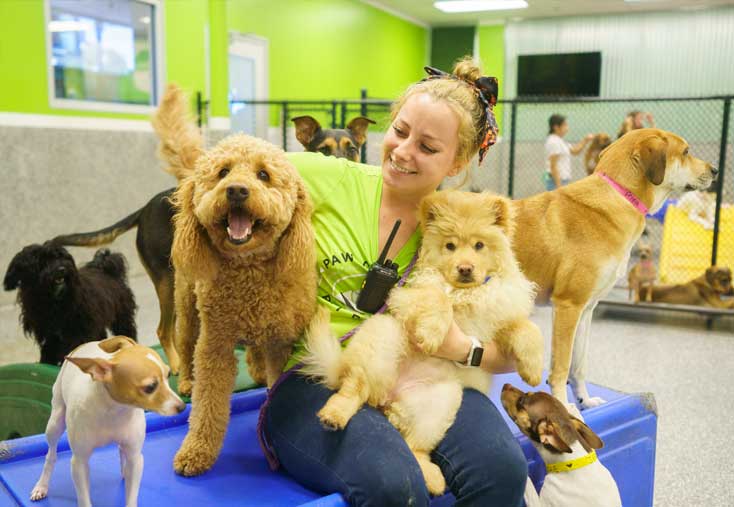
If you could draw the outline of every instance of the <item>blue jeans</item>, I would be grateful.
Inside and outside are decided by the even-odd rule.
[[[295,373],[280,385],[274,395],[265,419],[265,431],[283,468],[300,483],[310,489],[325,493],[340,492],[351,506],[428,506],[430,500],[420,468],[399,432],[389,423],[382,413],[368,406],[358,411],[343,431],[326,431],[315,416],[333,392],[321,385],[312,383]],[[458,506],[507,507],[524,507],[523,496],[528,470],[524,454],[495,406],[487,397],[475,390],[466,389],[455,422],[432,455],[432,459],[441,469]]]
[[[555,190],[557,188],[554,180],[550,174],[546,172],[543,177],[543,181],[545,185],[546,190],[549,191]],[[565,186],[569,184],[570,179],[561,179],[561,186]]]

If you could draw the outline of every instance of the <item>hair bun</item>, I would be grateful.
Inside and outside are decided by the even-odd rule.
[[[453,75],[468,82],[472,83],[482,77],[481,70],[476,62],[472,58],[471,56],[465,56],[456,62],[452,71]]]

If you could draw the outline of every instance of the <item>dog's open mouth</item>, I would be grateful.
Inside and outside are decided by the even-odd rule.
[[[263,219],[255,219],[249,214],[245,208],[239,207],[231,207],[227,215],[223,220],[222,224],[226,228],[228,236],[228,240],[235,245],[242,245],[248,242],[251,238],[254,232],[263,225]]]

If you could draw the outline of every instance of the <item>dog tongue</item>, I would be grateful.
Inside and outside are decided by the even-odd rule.
[[[250,236],[252,228],[252,222],[249,216],[240,210],[231,210],[227,219],[229,224],[227,229],[231,238],[237,240],[243,240]]]

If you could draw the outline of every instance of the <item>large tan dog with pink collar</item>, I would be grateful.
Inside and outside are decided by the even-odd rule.
[[[646,212],[655,212],[672,192],[707,189],[718,173],[710,164],[690,155],[687,141],[676,134],[657,129],[637,129],[626,134],[603,151],[594,174],[564,187],[514,202],[517,232],[513,247],[524,274],[540,288],[536,301],[549,300],[553,303],[553,332],[549,381],[553,393],[560,401],[567,403],[566,384],[569,379],[578,402],[586,408],[603,403],[602,399],[590,397],[586,388],[587,358],[592,313],[599,300],[609,292],[618,278],[625,275],[631,249],[644,230]]]

